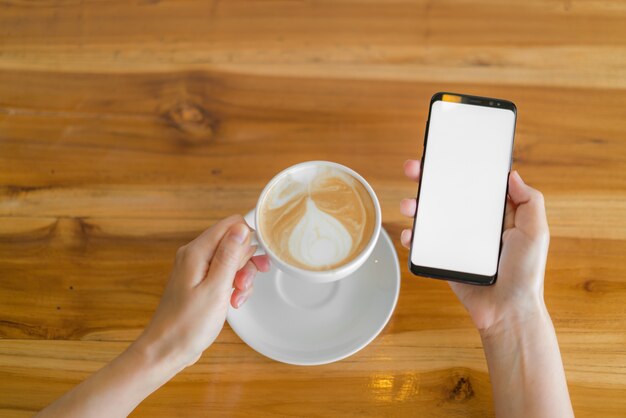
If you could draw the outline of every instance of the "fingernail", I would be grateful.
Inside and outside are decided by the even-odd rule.
[[[251,273],[247,273],[244,279],[244,288],[247,289],[252,285],[253,280],[253,276]]]
[[[239,224],[234,226],[231,230],[231,235],[235,241],[241,244],[244,243],[247,238],[249,233],[249,229],[246,225],[242,224]]]
[[[404,244],[410,244],[410,240],[409,236],[410,234],[410,230],[403,230],[401,234],[401,242],[402,240]]]
[[[236,305],[237,303],[237,308],[241,307],[243,303],[247,300],[247,295],[241,295],[237,298]]]
[[[514,170],[513,172],[513,176],[515,176],[517,180],[521,182],[521,183],[525,183],[524,182],[519,174],[517,170]]]

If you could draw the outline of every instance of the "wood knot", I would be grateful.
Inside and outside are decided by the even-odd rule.
[[[50,186],[36,186],[14,185],[5,185],[4,188],[8,196],[14,197],[34,192],[45,190],[51,188]]]
[[[184,139],[186,144],[199,145],[208,142],[213,138],[215,130],[217,126],[217,120],[212,117],[206,109],[195,103],[187,101],[177,103],[165,113],[165,119],[169,125],[185,134]]]
[[[460,402],[460,401],[464,401],[474,396],[474,393],[469,377],[460,377],[457,381],[455,385],[450,391],[448,397],[449,400]]]
[[[477,56],[469,60],[469,63],[474,66],[481,67],[489,67],[493,65],[494,63],[488,59],[484,57]]]
[[[62,217],[57,220],[51,232],[53,236],[53,244],[60,246],[66,250],[82,252],[86,251],[89,242],[100,230],[98,225],[91,223],[87,220],[79,217],[75,218],[68,218]]]
[[[583,286],[584,290],[588,292],[593,292],[596,287],[597,287],[596,284],[595,280],[586,280],[585,282],[584,280]]]
[[[587,279],[582,283],[582,287],[584,291],[588,292],[594,296],[598,296],[599,297],[607,295],[612,295],[616,297],[620,297],[626,294],[626,284],[622,281],[605,280],[593,279]]]
[[[97,225],[90,223],[83,218],[78,217],[80,218],[76,218],[76,222],[79,230],[82,237],[87,238],[92,235],[96,232],[100,231],[100,229]]]

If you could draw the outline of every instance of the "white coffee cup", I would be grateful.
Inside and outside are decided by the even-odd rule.
[[[312,282],[323,283],[332,282],[344,278],[357,270],[370,256],[379,238],[381,227],[381,211],[378,199],[373,189],[364,178],[353,170],[340,164],[326,161],[309,161],[294,165],[278,173],[264,188],[258,200],[256,208],[245,215],[245,220],[252,229],[256,231],[256,225],[260,225],[259,220],[261,206],[269,190],[286,176],[298,170],[306,169],[312,166],[325,166],[340,170],[357,179],[365,188],[371,197],[375,210],[375,219],[374,230],[367,245],[356,257],[345,264],[333,269],[317,271],[303,269],[285,262],[273,253],[271,249],[267,246],[263,238],[263,231],[257,231],[253,237],[253,241],[259,248],[256,254],[264,253],[268,255],[273,266],[294,278],[307,280]]]

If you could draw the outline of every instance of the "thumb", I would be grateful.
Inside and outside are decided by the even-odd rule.
[[[248,253],[250,236],[250,230],[248,226],[242,223],[238,223],[231,227],[220,242],[213,258],[210,263],[209,269],[205,281],[209,283],[213,283],[222,287],[224,291],[231,290],[235,274],[240,267],[242,258]]]
[[[516,227],[531,233],[532,236],[539,235],[545,235],[548,230],[544,197],[541,192],[524,183],[517,171],[511,173],[509,181],[509,195],[513,203],[517,206],[514,223]]]
[[[509,188],[508,192],[512,202],[516,205],[526,203],[531,200],[533,190],[530,186],[526,185],[519,174],[517,169],[510,174],[509,179]]]

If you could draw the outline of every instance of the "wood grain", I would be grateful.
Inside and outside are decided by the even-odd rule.
[[[415,186],[402,178],[402,161],[419,156],[430,95],[445,90],[512,99],[519,108],[514,165],[530,183],[545,192],[552,238],[545,293],[558,334],[577,417],[622,417],[626,412],[626,149],[626,5],[619,1],[383,1],[347,0],[323,1],[31,1],[0,0],[0,416],[30,416],[118,354],[144,327],[157,304],[176,248],[222,217],[252,208],[263,185],[279,170],[299,161],[325,159],[347,164],[368,178],[380,197],[385,227],[396,239],[409,223],[398,214],[398,200],[415,194]],[[392,321],[370,346],[340,363],[304,369],[267,360],[249,348],[227,327],[201,360],[149,398],[132,416],[437,416],[493,417],[490,386],[480,340],[463,308],[443,282],[413,278],[405,269],[407,254],[396,242],[403,273],[402,293]]]

